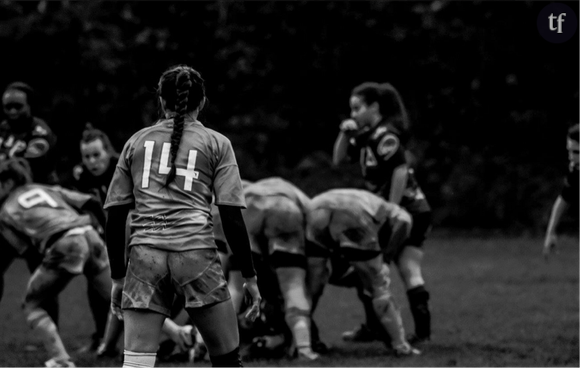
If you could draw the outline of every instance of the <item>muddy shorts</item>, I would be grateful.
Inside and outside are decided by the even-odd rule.
[[[197,308],[222,302],[230,298],[227,284],[216,249],[200,249],[177,252],[162,250],[143,245],[130,246],[129,263],[124,286],[122,304],[122,309],[146,309],[170,316],[175,294],[185,298],[185,308]]]

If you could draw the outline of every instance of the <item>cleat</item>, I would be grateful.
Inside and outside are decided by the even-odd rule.
[[[58,359],[52,358],[44,363],[47,368],[71,367],[76,367],[74,363],[71,361],[67,359]]]
[[[421,355],[421,351],[415,348],[408,344],[404,345],[406,346],[392,349],[394,350],[394,355],[397,357],[416,356]]]
[[[330,350],[329,346],[323,342],[319,340],[317,341],[312,342],[312,350],[317,353],[320,354],[327,354]]]
[[[317,360],[320,358],[320,355],[315,352],[314,353],[310,347],[302,347],[297,350],[297,357],[298,361],[309,362]]]
[[[350,331],[346,331],[342,334],[342,338],[344,341],[357,342],[369,342],[377,340],[381,340],[378,334],[370,330],[365,324],[361,324],[358,328]]]

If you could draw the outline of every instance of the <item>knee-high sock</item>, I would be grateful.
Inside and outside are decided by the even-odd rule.
[[[69,360],[70,358],[58,333],[57,326],[47,313],[46,311],[40,308],[34,308],[26,312],[26,318],[28,323],[37,335],[40,336],[50,357],[56,360]]]
[[[141,353],[125,350],[124,355],[123,368],[149,368],[154,367],[156,359],[156,353]]]
[[[415,333],[418,338],[429,338],[431,334],[431,316],[428,305],[429,293],[422,285],[406,291],[415,325]]]

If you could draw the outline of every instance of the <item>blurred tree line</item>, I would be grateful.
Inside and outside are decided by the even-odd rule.
[[[440,227],[487,228],[515,231],[543,231],[554,199],[559,194],[567,168],[566,130],[579,119],[579,33],[563,44],[550,44],[539,35],[536,24],[539,12],[549,2],[529,1],[254,1],[244,2],[224,0],[198,2],[44,1],[2,1],[0,7],[1,86],[20,79],[34,86],[40,97],[35,113],[46,119],[59,137],[60,171],[63,176],[80,160],[78,140],[86,121],[108,133],[119,151],[131,133],[154,122],[159,115],[155,87],[161,73],[172,64],[186,63],[200,71],[206,80],[209,103],[201,117],[206,125],[227,135],[232,140],[243,177],[251,181],[276,174],[290,179],[310,195],[333,187],[362,185],[357,164],[335,170],[329,163],[340,120],[349,115],[348,100],[351,88],[364,81],[391,82],[400,92],[411,114],[413,139],[409,147],[415,159],[417,175],[435,211],[435,224]],[[577,234],[577,217],[568,222]],[[566,3],[577,11],[578,3]]]

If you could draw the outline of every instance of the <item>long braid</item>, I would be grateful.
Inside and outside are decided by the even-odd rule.
[[[185,68],[182,68],[179,72],[176,78],[176,92],[177,96],[175,106],[176,115],[173,120],[173,130],[171,136],[170,159],[171,167],[166,180],[165,186],[167,186],[176,178],[176,167],[175,162],[180,144],[183,133],[185,116],[187,112],[189,93],[190,88],[192,87],[192,83],[189,71]]]

